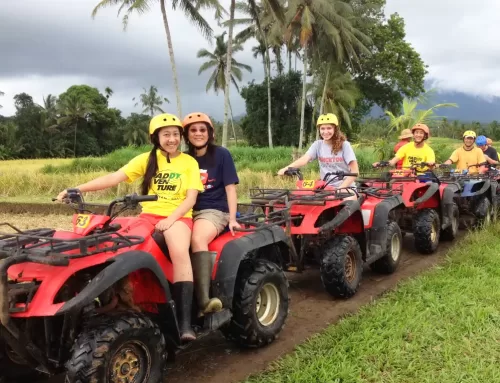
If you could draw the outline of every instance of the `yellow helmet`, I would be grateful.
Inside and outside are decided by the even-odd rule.
[[[332,113],[327,113],[329,114],[324,114],[320,115],[317,121],[317,127],[323,124],[333,124],[337,126],[339,125],[338,119],[336,115]]]
[[[463,138],[470,137],[471,137],[475,139],[476,137],[476,133],[473,131],[472,130],[468,130],[463,133]]]
[[[150,122],[149,127],[149,134],[152,135],[157,129],[168,126],[174,126],[179,127],[182,132],[183,127],[181,122],[179,118],[172,114],[164,113],[153,117]]]

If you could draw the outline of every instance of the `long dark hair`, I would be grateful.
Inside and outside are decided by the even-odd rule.
[[[215,153],[217,146],[214,142],[215,141],[214,136],[214,131],[213,127],[206,123],[205,124],[208,130],[208,140],[206,145],[207,149],[207,155],[206,153],[207,158],[208,166],[213,168],[215,165]],[[189,130],[190,124],[184,128],[183,135],[186,144],[188,148],[187,153],[196,159],[196,148],[189,140]]]
[[[159,139],[159,135],[160,127],[150,137],[151,143],[154,145],[149,155],[145,173],[141,185],[141,195],[147,195],[153,179],[158,171],[158,164],[157,153],[158,149],[162,149],[160,145]],[[178,128],[182,136],[182,132],[183,133],[181,128]],[[170,160],[167,153],[167,161],[170,162]]]

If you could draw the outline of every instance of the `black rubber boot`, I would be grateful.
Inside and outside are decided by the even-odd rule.
[[[193,271],[195,290],[198,306],[200,310],[200,316],[207,313],[216,312],[222,310],[222,303],[219,298],[209,298],[209,294],[212,270],[213,270],[213,253],[209,251],[202,251],[193,253],[191,259]]]
[[[191,322],[193,294],[193,282],[184,281],[182,282],[176,282],[173,287],[174,299],[176,305],[177,317],[179,325],[180,336],[182,342],[189,342],[196,339],[196,336],[191,326]]]

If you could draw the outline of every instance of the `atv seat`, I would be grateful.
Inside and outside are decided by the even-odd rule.
[[[152,235],[152,239],[153,238],[155,242],[169,261],[172,262],[166,242],[163,234],[155,230]]]

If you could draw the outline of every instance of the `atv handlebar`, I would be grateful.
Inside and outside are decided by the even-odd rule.
[[[299,180],[303,180],[303,176],[299,168],[295,168],[289,167],[284,173],[285,175],[290,176],[297,176]]]

